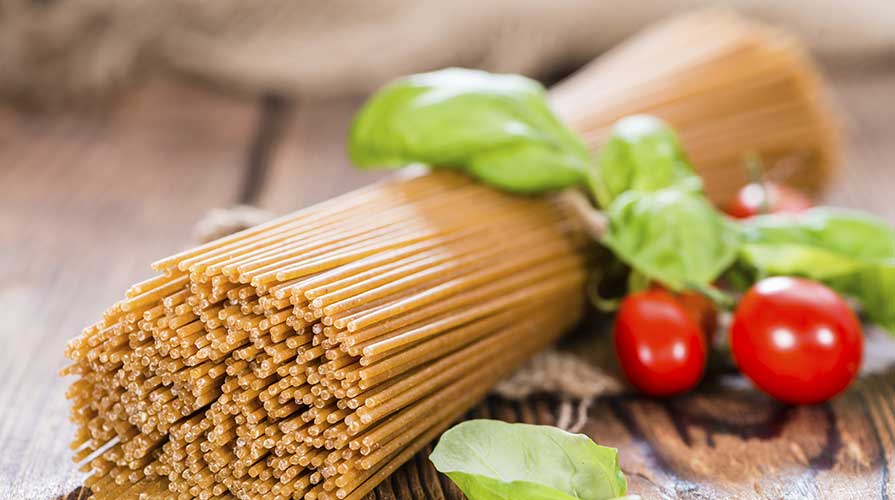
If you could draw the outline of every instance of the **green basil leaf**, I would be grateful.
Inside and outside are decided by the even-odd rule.
[[[627,190],[654,191],[681,184],[695,190],[701,189],[701,181],[689,165],[677,136],[667,124],[655,117],[647,115],[634,115],[622,119],[615,124],[609,139],[600,151],[596,168],[590,171],[589,181],[592,191],[602,207],[608,207],[614,199]]]
[[[741,237],[736,226],[713,207],[701,193],[675,187],[650,192],[628,191],[615,198],[607,212],[609,226],[603,241],[618,257],[638,272],[675,290],[707,287],[735,260],[741,243]]]
[[[813,279],[819,280],[830,279],[858,271],[864,266],[862,262],[849,256],[823,249],[801,244],[787,243],[747,243],[742,246],[740,258],[760,271],[760,276],[783,275],[802,275],[809,272]]]
[[[444,433],[430,456],[436,468],[450,477],[471,500],[609,500],[626,495],[627,484],[618,464],[617,450],[597,445],[587,436],[569,433],[554,427],[507,423],[493,420],[472,420],[461,423]]]
[[[797,245],[825,251],[859,261],[877,261],[895,258],[895,230],[884,221],[870,215],[856,211],[826,207],[818,207],[797,213],[768,214],[747,219],[743,223],[744,232],[748,244],[775,245]]]
[[[829,285],[840,292],[853,297],[859,301],[864,312],[871,321],[879,325],[895,335],[895,261],[886,263],[870,263],[849,276],[836,278],[828,281]]]
[[[543,86],[523,76],[491,74],[487,72],[454,68],[402,78],[384,87],[369,100],[355,117],[348,140],[350,157],[357,166],[369,168],[396,168],[412,163],[421,163],[440,168],[459,168],[496,187],[514,192],[533,193],[562,188],[584,182],[590,159],[588,151],[574,133],[561,123],[548,107]]]
[[[823,282],[839,292],[854,297],[872,321],[895,333],[895,229],[882,220],[861,212],[823,207],[794,214],[770,214],[752,218],[743,222],[743,232],[746,240],[741,250],[738,266],[751,270],[752,280],[771,275],[798,275]]]

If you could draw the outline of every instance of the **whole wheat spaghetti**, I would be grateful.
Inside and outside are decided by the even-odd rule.
[[[585,263],[562,212],[547,202],[504,195],[453,173],[440,173],[376,185],[155,263],[160,275],[130,288],[125,299],[112,306],[102,320],[69,345],[68,355],[77,361],[69,370],[82,376],[69,392],[83,430],[76,443],[82,456],[117,438],[118,442],[88,462],[87,467],[97,472],[87,483],[99,497],[126,497],[125,492],[166,491],[178,498],[345,498],[357,491],[366,491],[409,450],[464,412],[516,364],[542,348],[579,318]]]
[[[550,200],[505,195],[454,173],[441,172],[379,183],[153,263],[157,275],[133,286],[101,318],[70,343],[65,354],[75,362],[63,372],[79,376],[67,392],[78,431],[74,441],[75,458],[91,475],[86,482],[98,499],[359,499],[482,398],[491,386],[578,321],[583,309],[583,288],[587,266],[584,244],[573,217]],[[831,152],[820,97],[785,94],[787,106],[776,106],[759,77],[772,69],[782,73],[775,82],[802,81],[806,66],[780,63],[798,55],[776,35],[725,15],[709,14],[668,25],[610,56],[612,69],[630,61],[610,89],[587,86],[605,77],[598,65],[560,87],[553,99],[561,113],[593,142],[609,118],[640,109],[663,115],[679,128],[699,167],[718,173],[725,161],[738,170],[737,152],[755,149],[784,157],[787,151]],[[616,82],[633,77],[648,47],[687,42],[698,36],[691,28],[724,31],[725,22],[737,32],[687,52],[667,70],[727,68],[716,73],[717,85],[709,88],[681,76],[657,85],[645,77],[628,86]],[[790,121],[761,129],[747,111],[764,109]],[[714,123],[729,126],[717,137],[700,132]],[[713,106],[717,100],[732,105],[726,112]],[[582,103],[595,108],[592,114],[579,113]],[[806,158],[797,168],[815,168]]]
[[[680,16],[636,36],[590,64],[551,91],[551,103],[560,117],[574,129],[580,131],[589,147],[596,148],[605,140],[612,123],[625,114],[647,113],[665,120],[677,131],[691,162],[704,180],[708,194],[715,202],[727,203],[741,186],[752,179],[742,165],[744,152],[757,152],[767,166],[767,177],[816,194],[830,181],[841,154],[837,125],[828,96],[813,62],[794,38],[781,31],[745,20],[727,11],[712,11]]]

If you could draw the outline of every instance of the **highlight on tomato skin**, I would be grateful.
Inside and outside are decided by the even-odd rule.
[[[846,302],[834,291],[822,284],[805,279],[789,277],[774,277],[758,281],[743,297],[735,313],[731,329],[731,349],[739,369],[760,389],[781,402],[793,404],[813,404],[826,401],[845,390],[858,373],[863,353],[863,342],[861,324]]]
[[[752,182],[742,187],[737,193],[734,199],[725,210],[730,216],[740,219],[768,213],[796,213],[810,208],[814,205],[807,196],[798,191],[787,186],[771,182]]]
[[[653,289],[628,295],[623,301],[617,315],[613,336],[615,349],[621,368],[630,384],[645,394],[656,396],[668,396],[688,391],[697,385],[705,370],[708,349],[705,336],[696,320],[673,294],[664,290]]]

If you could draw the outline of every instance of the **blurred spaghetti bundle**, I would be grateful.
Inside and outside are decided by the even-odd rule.
[[[608,52],[551,91],[551,103],[560,117],[574,129],[580,131],[589,147],[596,150],[605,139],[613,122],[625,114],[648,113],[664,119],[678,132],[687,155],[704,180],[711,199],[722,204],[730,200],[738,188],[752,180],[743,165],[745,153],[756,153],[766,165],[765,176],[816,194],[831,180],[840,159],[838,127],[825,89],[810,57],[792,36],[780,30],[747,21],[726,11],[694,13],[670,20]]]
[[[575,218],[547,198],[526,198],[503,194],[449,171],[376,184],[153,263],[158,275],[134,286],[67,347],[67,356],[75,362],[63,372],[79,376],[68,391],[78,432],[73,444],[96,498],[305,499],[361,498],[486,394],[493,385],[576,323],[583,313],[588,251]],[[804,55],[787,36],[724,12],[689,15],[643,34],[557,88],[551,95],[559,114],[596,148],[608,122],[628,113],[645,111],[665,117],[677,128],[716,200],[729,195],[729,176],[741,176],[740,155],[750,151],[777,160],[796,157],[795,184],[818,188],[812,172],[825,179],[836,156],[837,140],[819,80]],[[651,60],[670,46],[678,47],[678,58],[663,66]]]

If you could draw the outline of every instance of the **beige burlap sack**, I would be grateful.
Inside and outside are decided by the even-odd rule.
[[[821,55],[883,54],[895,47],[895,3],[888,0],[860,0],[846,4],[836,0],[731,0],[724,3],[693,0],[601,1],[579,0],[456,0],[449,2],[422,0],[269,0],[261,3],[238,0],[0,0],[0,96],[41,103],[52,103],[75,97],[104,96],[111,91],[161,71],[185,74],[248,93],[270,91],[307,97],[364,93],[401,74],[454,65],[543,76],[561,72],[590,59],[643,26],[666,15],[709,3],[728,4],[751,15],[788,26]]]

